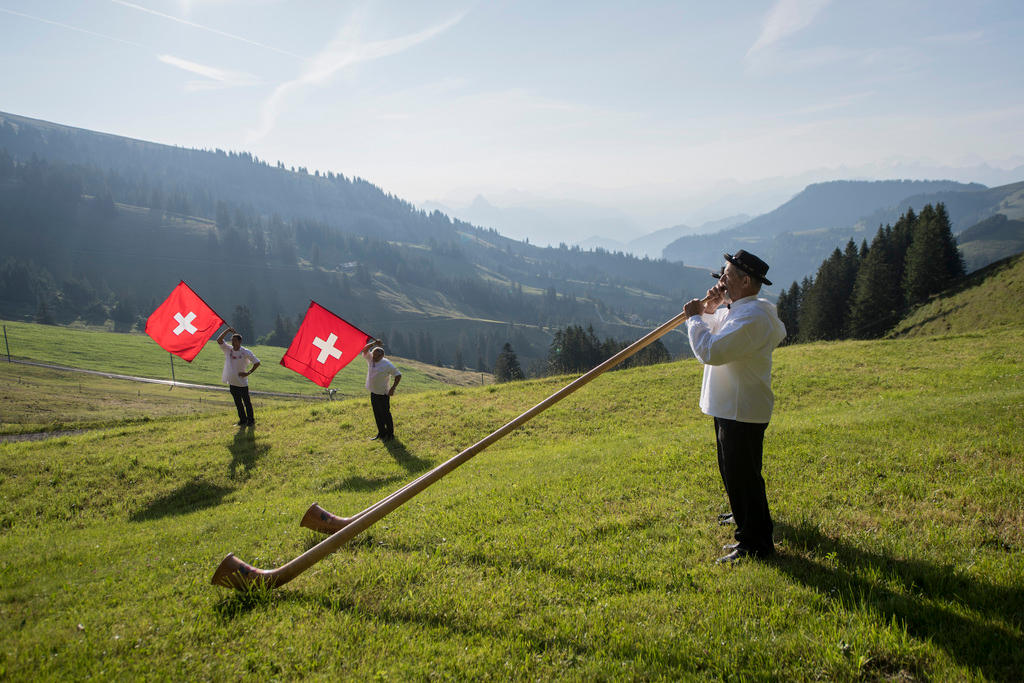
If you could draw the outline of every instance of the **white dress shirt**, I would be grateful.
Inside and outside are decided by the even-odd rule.
[[[222,381],[235,386],[248,386],[247,376],[239,376],[239,372],[245,372],[250,364],[259,362],[256,356],[247,348],[242,346],[236,351],[231,344],[220,342],[220,347],[226,356],[222,376]]]
[[[380,395],[386,395],[389,391],[389,376],[401,376],[401,372],[386,358],[382,358],[380,361],[374,362],[370,352],[364,352],[363,356],[368,365],[366,382],[365,387],[372,393]]]
[[[766,300],[748,296],[732,302],[730,307],[721,306],[714,313],[691,317],[686,321],[690,345],[694,354],[704,365],[700,405],[702,412],[715,417],[751,423],[769,423],[774,401],[771,384],[772,352],[786,336],[785,326],[778,317],[775,305]]]

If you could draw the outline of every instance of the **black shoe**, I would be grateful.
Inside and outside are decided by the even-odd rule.
[[[717,559],[716,563],[721,564],[730,564],[746,558],[750,558],[762,560],[774,555],[774,548],[766,550],[755,550],[744,547],[740,544],[736,544],[736,548],[726,555]],[[722,548],[727,550],[730,546],[726,545]]]
[[[755,556],[752,552],[745,548],[741,547],[737,547],[731,552],[717,559],[716,564],[732,564],[745,558]]]
[[[236,421],[235,426],[240,427],[244,427],[247,425],[247,421],[241,420],[237,422]]]
[[[381,440],[385,442],[390,442],[395,439],[394,435],[386,435],[381,437]]]
[[[718,516],[718,521],[719,525],[732,525],[736,524],[733,513],[724,513]]]
[[[379,434],[378,434],[368,439],[372,441],[376,440],[380,440],[383,439],[383,436]]]
[[[733,517],[733,513],[730,511],[731,512],[721,513],[717,515],[717,519],[720,521]]]
[[[245,423],[245,426],[252,427],[256,426],[255,425],[255,420],[250,420]]]
[[[722,550],[727,551],[733,551],[739,549],[740,545],[737,541],[737,543],[727,544],[722,546]]]

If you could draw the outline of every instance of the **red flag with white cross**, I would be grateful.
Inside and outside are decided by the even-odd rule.
[[[359,355],[371,337],[312,300],[295,337],[280,363],[306,377],[319,386],[328,387],[336,374]]]
[[[190,363],[209,340],[220,328],[224,323],[223,319],[194,292],[185,282],[181,281],[175,288],[170,295],[148,318],[145,330],[147,334],[163,348]]]

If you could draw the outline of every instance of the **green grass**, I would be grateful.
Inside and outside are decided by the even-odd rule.
[[[962,282],[914,310],[891,331],[890,336],[925,336],[976,331],[1002,325],[1017,326],[1024,324],[1024,308],[1019,304],[1024,298],[1024,254],[1019,254],[989,265],[965,278]]]
[[[171,356],[143,333],[119,334],[100,330],[42,325],[0,320],[5,330],[11,357],[79,368],[168,380],[172,379]],[[313,396],[324,396],[324,390],[297,373],[278,364],[286,349],[256,345],[249,347],[261,361],[261,367],[249,382],[253,391],[283,392]],[[403,373],[401,392],[413,392],[438,388],[444,384],[477,385],[492,379],[479,373],[445,369],[406,359],[392,358]],[[180,382],[222,386],[223,354],[212,340],[190,364],[177,357],[173,359],[173,378]],[[337,374],[331,385],[340,397],[363,396],[366,371],[365,363],[357,358]],[[0,348],[6,361],[6,348]]]
[[[70,371],[57,370],[0,361],[0,435],[25,434],[106,427],[165,418],[220,415],[226,424],[237,419],[233,401],[228,393],[117,380]],[[252,398],[256,414],[260,415],[267,406],[288,404],[291,400],[256,395]]]
[[[779,551],[777,559],[723,568],[713,563],[730,534],[713,519],[726,505],[716,467],[710,420],[696,409],[701,369],[693,360],[606,374],[500,441],[284,588],[240,594],[208,584],[213,571],[229,550],[257,566],[276,568],[321,538],[296,524],[314,500],[339,515],[357,512],[469,445],[563,386],[567,378],[401,395],[393,404],[400,441],[389,448],[364,440],[374,427],[365,400],[267,406],[256,432],[225,431],[223,415],[168,417],[41,442],[0,444],[0,679],[248,679],[722,679],[1018,679],[1024,668],[1024,369],[1024,326],[956,336],[792,346],[776,351],[777,413],[767,434],[765,468]]]

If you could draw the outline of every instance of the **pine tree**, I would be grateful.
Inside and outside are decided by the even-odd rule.
[[[887,230],[887,235],[891,261],[902,282],[905,275],[906,257],[912,238],[913,228],[917,221],[917,217],[912,208],[908,208],[907,212],[897,220],[891,231]]]
[[[952,281],[963,277],[967,274],[964,261],[956,240],[952,234],[952,228],[950,219],[944,203],[939,202],[936,206],[936,230],[943,244],[944,259],[947,277]]]
[[[845,253],[836,248],[830,257],[821,264],[810,288],[804,291],[798,322],[801,339],[809,341],[839,339],[844,335],[846,318],[858,266],[858,251],[855,243],[850,239]]]
[[[799,318],[802,295],[799,283],[794,281],[788,290],[781,291],[777,302],[777,313],[786,328],[787,335],[782,344],[794,343],[799,333]]]
[[[900,276],[892,262],[890,243],[891,230],[882,229],[881,225],[859,268],[851,303],[847,331],[850,337],[866,339],[879,337],[894,324],[902,310],[903,297],[900,287]]]
[[[931,296],[945,289],[954,281],[964,275],[965,268],[952,234],[949,218],[944,205],[940,203],[935,208],[928,204],[923,208],[912,229],[910,245],[907,250],[903,280],[907,304],[911,306],[923,303]]]
[[[41,324],[52,325],[56,324],[54,318],[47,305],[45,300],[40,299],[38,305],[36,313],[34,317],[34,322]]]
[[[247,307],[243,305],[236,305],[231,324],[235,331],[242,336],[244,342],[255,343],[254,327],[251,313]]]
[[[504,345],[495,362],[494,371],[495,382],[503,382],[521,380],[524,376],[516,355],[510,343],[506,342]]]

